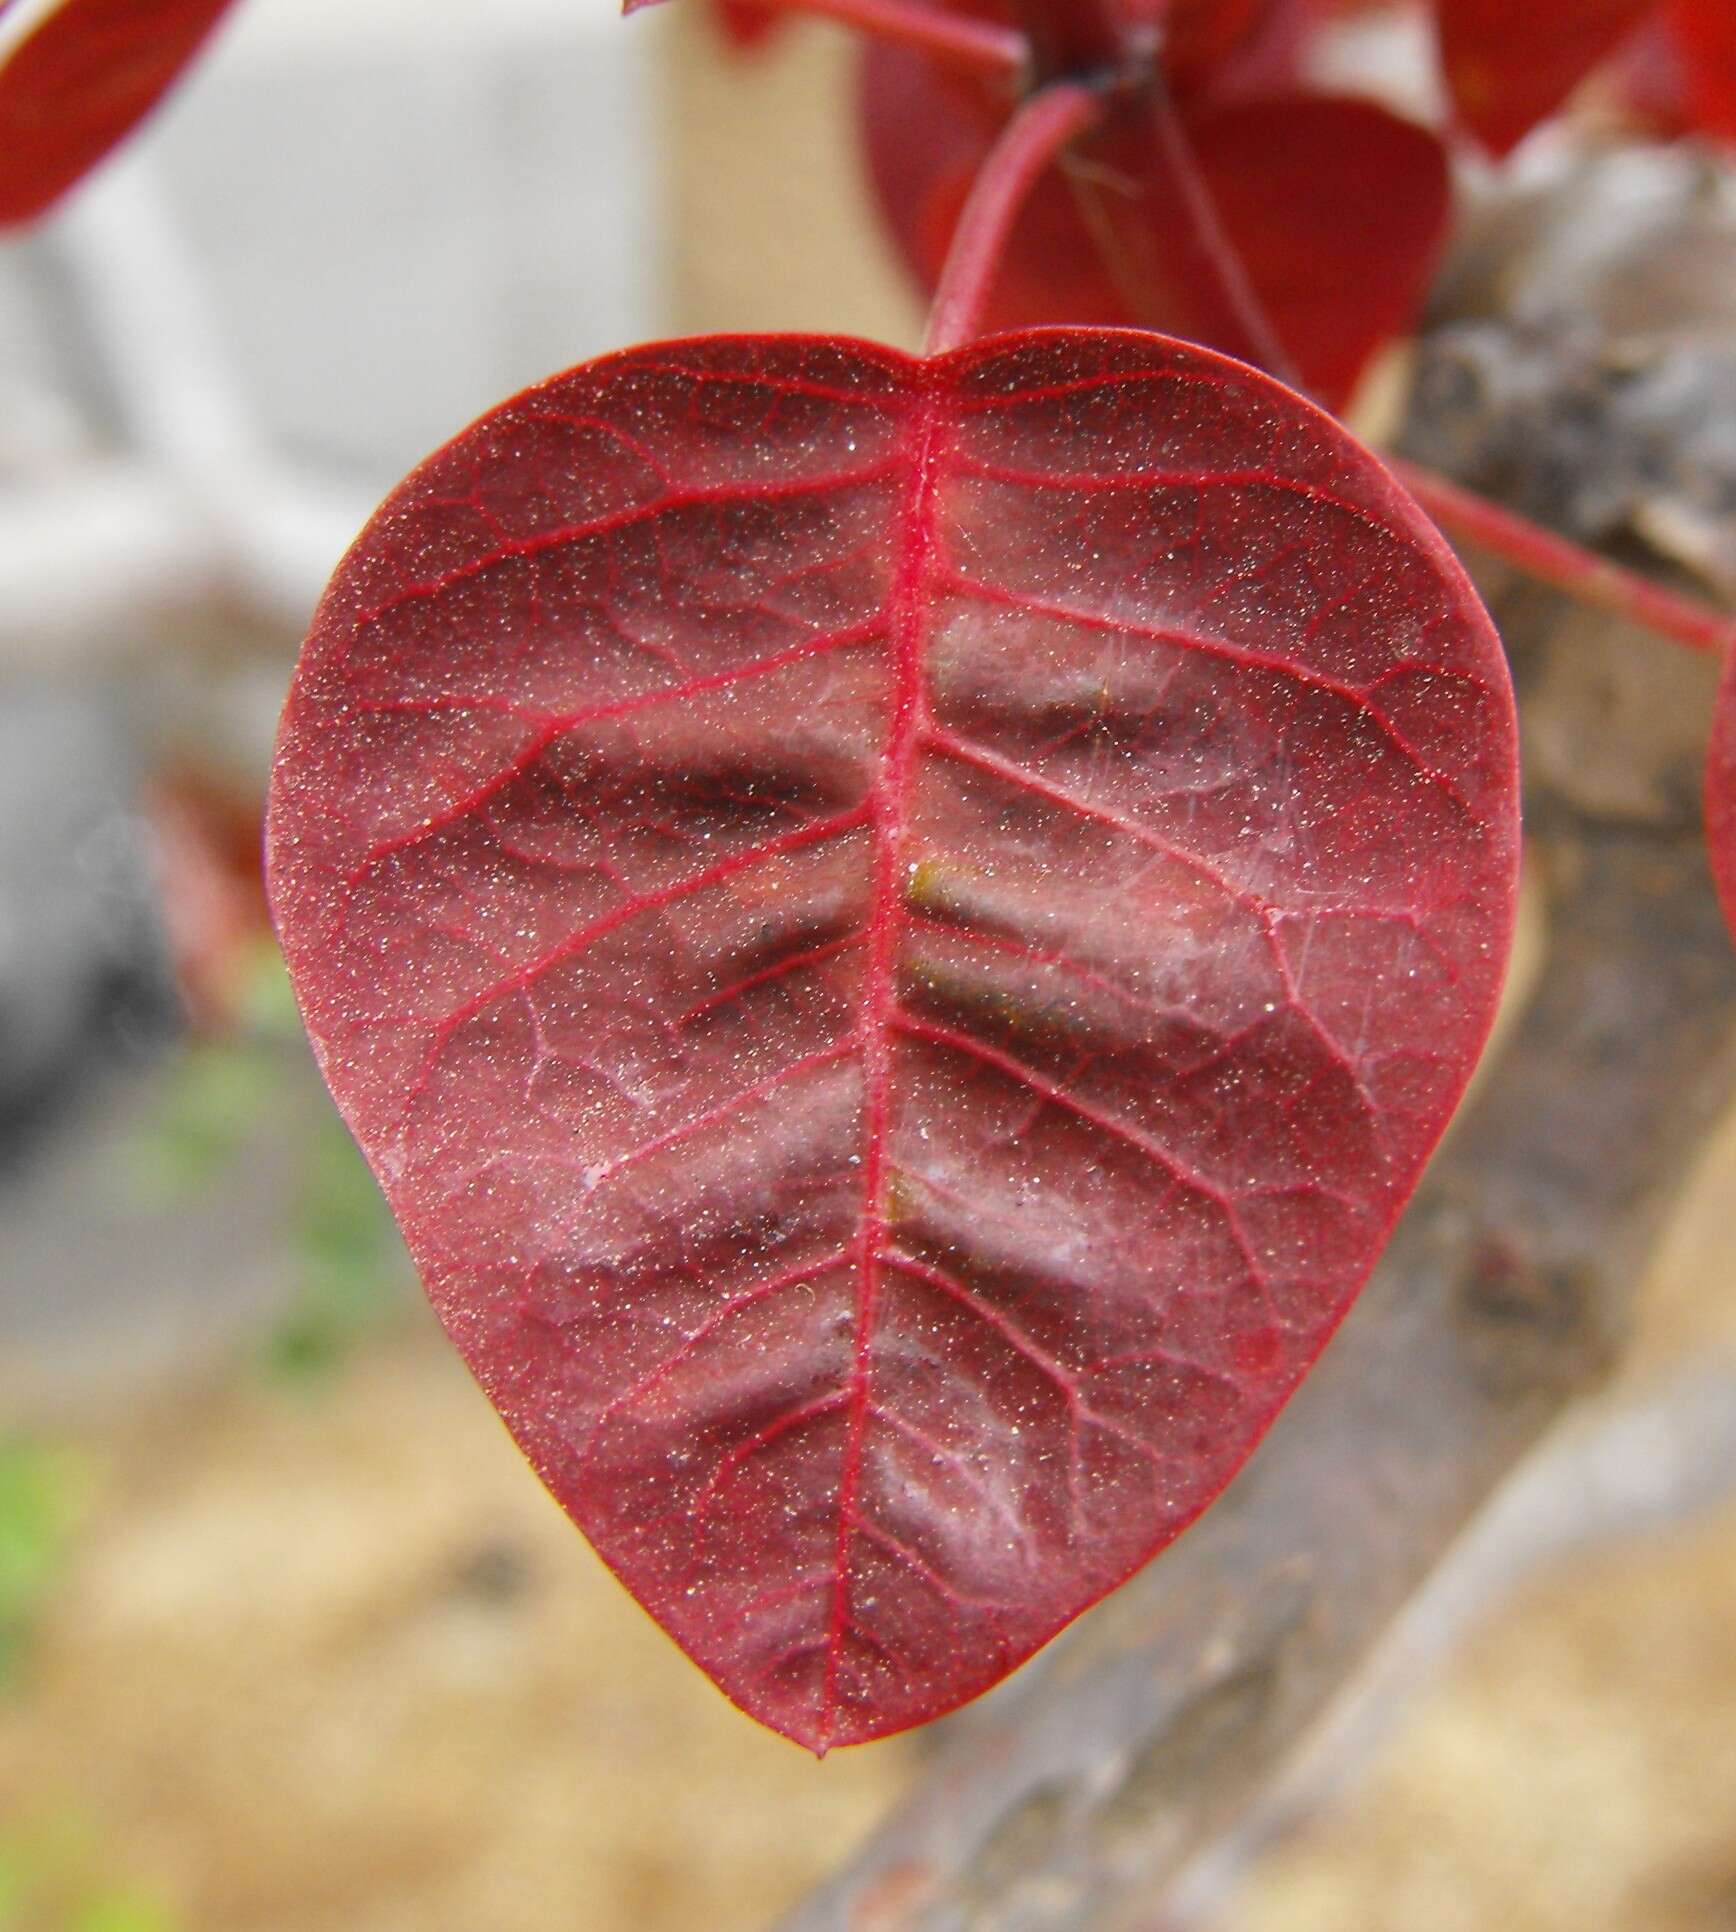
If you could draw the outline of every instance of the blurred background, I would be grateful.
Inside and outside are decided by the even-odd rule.
[[[621,23],[611,0],[248,0],[164,114],[40,228],[0,253],[0,1932],[732,1932],[765,1925],[842,1859],[921,1766],[920,1738],[812,1761],[733,1712],[630,1604],[532,1478],[427,1314],[377,1194],[314,1077],[265,920],[257,860],[259,804],[276,713],[312,599],[371,505],[408,466],[494,401],[558,368],[647,336],[729,328],[831,328],[915,344],[921,313],[869,211],[848,121],[849,42],[804,24],[749,60],[731,54],[697,3]],[[1712,1472],[1676,1521],[1530,1569],[1400,1696],[1348,1782],[1265,1851],[1221,1918],[1251,1932],[1736,1929],[1736,1479]],[[1628,1382],[1736,1352],[1736,1121],[1694,1179],[1642,1303]]]

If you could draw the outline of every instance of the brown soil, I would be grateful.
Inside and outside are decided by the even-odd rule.
[[[93,1501],[19,1692],[0,1702],[0,1852],[23,1858],[75,1822],[91,1844],[77,1885],[124,1878],[187,1932],[714,1932],[759,1926],[836,1861],[902,1783],[911,1757],[895,1742],[818,1763],[733,1711],[632,1604],[541,1490],[429,1319],[417,1314],[317,1387],[287,1392],[244,1377],[226,1390],[182,1394],[81,1437]],[[23,1919],[20,1932],[63,1932],[53,1916]]]
[[[1736,1502],[1708,1520],[1587,1558],[1538,1583],[1476,1634],[1439,1684],[1427,1690],[1368,1779],[1308,1830],[1269,1857],[1231,1917],[1236,1932],[1736,1932]],[[1695,1175],[1643,1294],[1634,1342],[1613,1400],[1690,1365],[1736,1361],[1736,1117],[1731,1117]]]

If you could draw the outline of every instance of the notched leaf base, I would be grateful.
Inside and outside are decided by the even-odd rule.
[[[284,719],[271,802],[271,890],[296,985],[330,1086],[387,1190],[443,1321],[542,1477],[639,1600],[742,1708],[816,1751],[912,1726],[982,1692],[1177,1534],[1228,1482],[1348,1307],[1461,1090],[1488,1029],[1510,932],[1517,841],[1511,696],[1496,638],[1451,555],[1382,469],[1323,415],[1244,366],[1147,334],[1074,329],[998,338],[927,363],[850,340],[725,338],[645,347],[569,373],[508,403],[440,451],[389,499],[339,570],[314,622]]]

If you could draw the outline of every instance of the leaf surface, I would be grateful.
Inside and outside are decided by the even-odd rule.
[[[1380,466],[1328,419],[1255,371],[1154,335],[1077,330],[1002,337],[927,363],[860,342],[777,336],[651,345],[569,372],[499,408],[433,457],[389,498],[332,580],[297,668],[274,767],[268,844],[272,901],[306,1021],[331,1088],[391,1200],[443,1322],[543,1479],[641,1603],[743,1709],[817,1751],[921,1723],[987,1688],[1186,1527],[1245,1459],[1349,1305],[1461,1090],[1489,1027],[1511,926],[1516,840],[1512,700],[1497,640],[1451,553]]]
[[[1665,15],[1684,56],[1688,116],[1696,127],[1725,141],[1736,142],[1736,6],[1729,0],[1672,0]]]
[[[158,104],[190,63],[233,0],[62,0],[0,65],[0,227],[33,221],[81,179]]]
[[[1307,0],[1124,0],[1124,14],[1131,23],[1158,28],[1162,34],[1162,57],[1167,85],[1183,97],[1208,91],[1217,98],[1286,85],[1295,78],[1300,53],[1312,27]]]
[[[1436,31],[1446,81],[1459,119],[1493,155],[1506,156],[1530,130],[1563,106],[1574,89],[1620,46],[1656,5],[1654,0],[1447,0],[1433,0]]]
[[[1309,391],[1332,408],[1342,407],[1373,354],[1414,322],[1443,245],[1452,210],[1447,156],[1435,134],[1364,99],[1296,92],[1192,106],[1181,118],[1205,190],[1258,303]],[[1120,255],[1113,271],[1102,246],[1108,223],[1091,218],[1062,174],[1046,175],[1021,214],[988,308],[992,326],[1010,328],[1062,323],[1148,324],[1248,358],[1254,349],[1198,244],[1187,191],[1143,126],[1112,124],[1084,153],[1084,165],[1107,195],[1138,203],[1130,218],[1114,222]],[[994,97],[907,49],[875,46],[865,57],[862,98],[871,174],[882,209],[904,256],[925,289],[936,285],[955,223],[999,123]]]

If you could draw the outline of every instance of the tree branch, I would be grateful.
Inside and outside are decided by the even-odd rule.
[[[978,1709],[954,1721],[923,1780],[855,1862],[789,1921],[793,1932],[955,1932],[985,1922],[1029,1932],[1111,1926],[1211,1846],[1256,1802],[1469,1519],[1553,1420],[1609,1365],[1644,1258],[1702,1137],[1736,1092],[1736,977],[1690,814],[1661,829],[1580,811],[1547,794],[1531,799],[1538,859],[1552,895],[1553,937],[1541,991],[1437,1162],[1356,1312],[1245,1472],[1195,1530]]]
[[[1266,1847],[1309,1819],[1351,1786],[1468,1636],[1541,1572],[1584,1551],[1666,1532],[1726,1505],[1736,1490],[1736,1373],[1728,1366],[1689,1369],[1623,1405],[1561,1432],[1524,1463],[1442,1564],[1282,1775],[1235,1821],[1231,1830],[1177,1875],[1164,1900],[1165,1926],[1198,1927],[1231,1921],[1236,1890]]]

